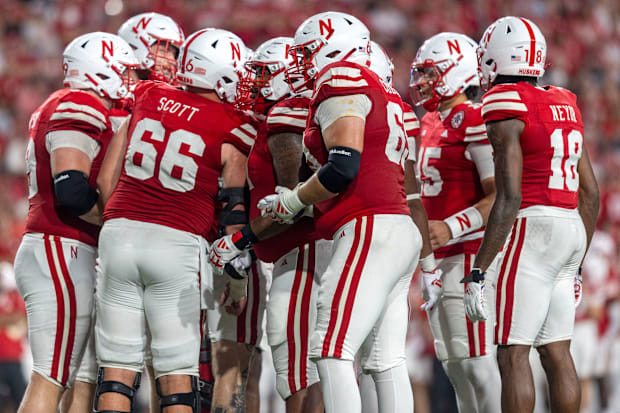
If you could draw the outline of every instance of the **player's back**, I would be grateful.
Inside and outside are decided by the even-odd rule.
[[[106,207],[104,219],[123,218],[159,224],[200,235],[205,237],[213,225],[215,203],[217,199],[218,181],[222,169],[221,144],[229,143],[246,153],[253,141],[254,129],[239,119],[230,105],[209,100],[199,95],[183,91],[163,83],[144,81],[135,88],[135,102],[128,130],[128,146],[119,182]],[[246,137],[247,144],[240,139],[239,135]]]
[[[287,99],[273,106],[268,113],[264,123],[259,130],[256,140],[248,159],[248,182],[250,189],[250,221],[261,215],[257,205],[258,201],[264,197],[273,193],[276,185],[276,180],[273,168],[273,159],[268,146],[268,138],[273,135],[281,133],[294,133],[300,135],[304,132],[310,99],[305,97],[298,96]],[[267,262],[273,262],[292,249],[296,247],[317,239],[312,218],[303,218],[290,226],[287,230],[280,234],[256,244],[253,248],[260,260]]]
[[[320,127],[315,118],[319,104],[332,97],[364,94],[370,102],[370,109],[365,119],[364,139],[359,171],[355,179],[347,188],[335,198],[316,205],[321,214],[317,221],[317,227],[321,232],[331,236],[340,226],[354,218],[365,215],[384,214],[409,214],[403,186],[404,178],[404,163],[408,154],[401,99],[397,92],[389,86],[385,86],[379,78],[366,67],[350,62],[338,62],[328,66],[318,75],[304,139],[304,149],[308,163],[315,170],[328,162],[328,152],[324,145]]]
[[[577,171],[577,165],[582,153],[583,143],[583,125],[581,115],[577,105],[575,95],[565,89],[551,86],[537,87],[524,82],[496,85],[483,96],[483,105],[482,114],[485,122],[509,119],[521,119],[525,124],[520,140],[523,157],[522,192],[522,209],[535,205],[541,205],[572,209],[576,208],[578,204],[579,175]]]
[[[37,232],[65,237],[81,241],[91,245],[96,245],[99,231],[99,227],[82,220],[60,206],[55,199],[50,157],[51,141],[51,133],[57,133],[63,139],[82,139],[78,134],[86,135],[99,143],[99,150],[92,162],[89,178],[90,185],[96,188],[96,178],[112,134],[107,109],[100,100],[88,93],[77,89],[62,89],[55,92],[32,114],[29,124],[29,141],[27,149],[26,158],[29,192],[29,211],[25,232],[30,233]],[[68,143],[64,143],[60,147],[67,147]]]

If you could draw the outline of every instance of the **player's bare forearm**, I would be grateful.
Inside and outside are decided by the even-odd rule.
[[[496,193],[495,180],[494,178],[488,178],[481,182],[482,188],[485,196],[473,205],[480,213],[483,219],[483,224],[487,222],[495,197]]]
[[[592,169],[587,151],[584,145],[581,159],[578,164],[579,182],[579,211],[586,230],[587,238],[587,245],[586,252],[590,244],[596,225],[599,209],[599,191],[597,182]]]
[[[312,205],[332,198],[338,195],[327,190],[321,183],[318,178],[318,174],[314,173],[309,180],[302,185],[299,190],[299,197],[301,201],[307,205]]]
[[[494,152],[496,196],[488,218],[484,237],[473,266],[479,268],[484,272],[491,264],[502,247],[513,225],[520,207],[521,201],[522,152],[519,139],[524,127],[524,123],[516,119],[487,123],[487,133],[493,146]]]
[[[294,188],[299,182],[299,173],[301,166],[303,154],[302,135],[294,133],[281,133],[269,136],[268,141],[268,147],[272,157],[273,167],[277,185],[287,187],[290,189]]]
[[[245,155],[234,146],[232,144],[224,143],[221,148],[222,175],[223,185],[224,188],[235,188],[244,187],[246,183],[246,174],[247,156]],[[240,224],[238,225],[230,225],[225,228],[227,234],[235,232],[243,228],[244,224]],[[238,204],[231,209],[245,211],[245,205]]]
[[[128,118],[116,132],[109,145],[97,178],[97,184],[102,202],[102,207],[106,204],[113,192],[119,180],[126,151],[127,143],[127,136],[129,120]]]
[[[432,251],[429,232],[428,219],[426,212],[420,199],[408,200],[408,206],[413,220],[421,234],[423,243],[419,258],[423,258],[432,253]],[[419,194],[419,190],[415,174],[414,162],[408,159],[405,163],[405,174],[404,183],[405,193],[408,195]]]

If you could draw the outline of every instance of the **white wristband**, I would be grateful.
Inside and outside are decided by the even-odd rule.
[[[482,214],[473,206],[460,211],[443,220],[450,228],[452,234],[452,238],[456,238],[482,228],[483,224]]]
[[[285,206],[295,214],[305,208],[307,205],[301,201],[298,192],[299,189],[302,184],[300,183],[291,191],[286,193],[282,200]]]
[[[436,263],[435,258],[433,253],[430,254],[423,258],[419,259],[421,269],[425,272],[433,272],[436,268]]]
[[[412,194],[408,194],[406,197],[406,199],[407,201],[419,199],[421,198],[420,193],[416,193]]]

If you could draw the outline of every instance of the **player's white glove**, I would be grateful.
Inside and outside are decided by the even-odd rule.
[[[581,272],[581,267],[580,267],[574,279],[574,288],[575,308],[577,308],[578,307],[582,300],[583,295],[583,284]]]
[[[229,234],[214,241],[209,252],[209,261],[213,267],[214,271],[217,275],[221,275],[223,273],[225,265],[240,255],[250,245],[257,242],[258,240],[248,224],[241,230],[232,234]]]
[[[428,272],[422,271],[422,288],[423,298],[425,301],[420,307],[422,310],[431,311],[442,295],[442,284],[441,280],[442,270],[436,268],[433,272]]]
[[[464,297],[464,302],[465,312],[471,321],[484,321],[488,318],[487,314],[486,303],[484,298],[485,278],[485,273],[482,273],[480,269],[474,268],[467,277],[464,278],[459,282],[466,283]]]
[[[261,211],[261,216],[269,216],[273,218],[275,222],[288,224],[292,223],[294,219],[307,205],[300,200],[298,192],[301,183],[292,190],[281,186],[276,186],[276,190],[277,194],[268,195],[259,201],[257,206]]]
[[[239,315],[243,310],[247,302],[247,295],[248,273],[254,258],[249,250],[244,250],[239,256],[234,258],[231,262],[225,265],[225,271],[229,276],[230,280],[220,298],[220,305],[224,307],[227,312],[234,315]]]

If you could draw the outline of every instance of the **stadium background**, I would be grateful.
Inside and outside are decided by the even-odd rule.
[[[538,24],[547,39],[549,69],[542,82],[566,87],[577,94],[585,126],[586,142],[601,189],[601,211],[598,225],[600,250],[591,274],[586,274],[584,303],[581,316],[596,323],[600,340],[607,340],[608,352],[618,345],[618,291],[620,230],[620,3],[616,0],[522,0],[518,2],[495,0],[364,0],[220,0],[216,1],[194,0],[116,0],[36,1],[0,0],[0,261],[12,262],[21,237],[28,207],[24,157],[29,116],[52,92],[62,86],[62,50],[69,41],[81,34],[97,30],[113,32],[130,16],[147,11],[155,11],[169,15],[180,23],[187,35],[203,27],[220,27],[236,32],[252,49],[268,38],[282,35],[292,36],[297,26],[307,17],[315,13],[331,9],[351,13],[365,22],[371,30],[371,38],[386,48],[395,65],[394,85],[408,101],[409,66],[417,49],[426,38],[443,31],[461,32],[478,41],[484,29],[495,19],[504,15],[519,15],[529,18]],[[612,390],[620,387],[618,362],[612,357],[594,375],[607,378],[609,398],[618,397]],[[443,386],[431,386],[431,398],[445,402],[447,411],[451,408]],[[433,350],[426,332],[414,340],[429,358]],[[426,329],[421,315],[414,312],[412,334]],[[601,411],[598,392],[594,392],[592,412]],[[416,308],[419,298],[412,291],[412,308]],[[596,303],[587,302],[595,289]],[[443,411],[436,403],[432,411]],[[10,278],[10,271],[4,270],[5,277]],[[0,413],[2,408],[0,387]]]

